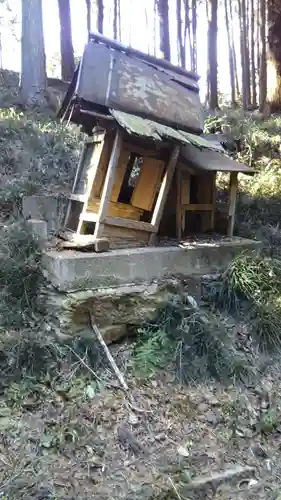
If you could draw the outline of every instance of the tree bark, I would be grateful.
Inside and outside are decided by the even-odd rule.
[[[158,8],[159,23],[160,31],[160,50],[164,58],[169,61],[171,60],[170,38],[169,25],[169,7],[168,0],[158,0],[157,6]]]
[[[193,42],[192,59],[192,71],[197,72],[197,4],[196,0],[192,0],[192,38]]]
[[[236,105],[235,81],[233,50],[231,36],[228,7],[228,0],[225,0],[225,18],[227,35],[228,41],[229,63],[230,76],[231,92],[231,103],[234,108]]]
[[[60,23],[60,38],[61,60],[61,71],[62,79],[69,82],[72,78],[75,69],[74,54],[73,46],[72,41],[71,18],[70,5],[70,0],[58,0]]]
[[[232,0],[230,0],[229,5],[230,20],[231,34],[232,51],[233,55],[234,72],[235,78],[236,95],[239,99],[240,95],[240,90],[238,74],[237,69],[237,63],[236,50],[234,40],[233,18],[233,13]]]
[[[23,105],[27,106],[31,105],[38,106],[43,106],[47,104],[46,95],[46,61],[43,30],[42,0],[22,0],[22,32],[21,55],[21,79],[20,86]]]
[[[260,71],[259,92],[259,108],[260,112],[265,112],[267,93],[267,72],[266,49],[266,0],[260,0],[260,16],[259,20],[260,30],[261,56],[260,54]]]
[[[247,48],[247,35],[246,12],[246,5],[245,0],[238,0],[239,9],[240,27],[240,45],[241,55],[242,77],[242,90],[243,108],[245,111],[248,107],[250,102],[249,87],[249,59],[248,55],[249,55]]]
[[[187,38],[187,33],[188,35],[189,50],[190,60],[190,68],[192,71],[193,63],[193,48],[192,39],[191,26],[190,17],[189,12],[190,14],[190,9],[189,0],[185,0],[185,38]]]
[[[91,31],[91,0],[86,0],[86,8],[87,24],[87,29],[88,35]]]
[[[103,0],[97,0],[97,26],[98,32],[102,34],[103,33],[104,15],[104,9]]]
[[[255,60],[256,62],[255,51],[255,25],[256,27],[255,19],[255,15],[254,0],[251,0],[251,73],[252,95],[252,104],[256,109],[257,103],[257,99],[256,78],[256,67]]]
[[[218,0],[209,0],[210,6],[210,15],[208,33],[208,61],[209,71],[210,93],[210,99],[209,103],[210,109],[214,110],[218,108],[218,83],[217,60],[217,39],[218,21],[217,17],[218,11]]]
[[[271,113],[281,112],[281,0],[268,0],[268,48],[267,71],[268,80],[267,83],[267,98]],[[262,21],[262,30],[265,30],[264,23]]]
[[[177,0],[177,8],[176,12],[177,16],[177,32],[178,52],[178,57],[181,67],[185,68],[185,50],[183,38],[182,23],[182,17],[181,0]]]

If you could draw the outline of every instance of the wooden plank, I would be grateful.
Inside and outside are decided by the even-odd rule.
[[[102,189],[106,175],[108,165],[113,145],[112,138],[107,135],[104,142],[103,149],[101,154],[99,163],[94,182],[91,187],[91,191],[89,197],[90,198],[100,198]]]
[[[150,223],[125,219],[118,217],[109,217],[109,216],[104,219],[104,224],[131,229],[153,233],[157,232],[157,228]]]
[[[120,155],[120,157],[116,171],[115,179],[111,194],[111,201],[113,202],[117,202],[120,192],[125,174],[130,156],[130,151],[126,150],[123,150]]]
[[[107,213],[108,207],[108,203],[110,199],[111,193],[115,178],[115,174],[116,170],[119,160],[121,152],[122,147],[123,137],[122,133],[119,128],[116,133],[108,167],[103,188],[99,210],[94,235],[97,238],[101,237],[102,229],[102,223]]]
[[[151,222],[155,227],[158,231],[161,220],[163,213],[165,204],[172,181],[179,156],[180,152],[180,146],[176,145],[173,148],[170,158],[168,162],[166,170],[160,189],[157,199],[152,218]],[[148,243],[152,245],[155,241],[155,235],[151,235]]]
[[[158,187],[160,183],[164,168],[164,163],[163,161],[147,157],[144,157],[143,162],[140,168],[140,174],[137,180],[137,182],[131,198],[131,204],[136,207],[142,209],[146,211],[151,211],[153,206]]]
[[[110,201],[108,204],[108,211],[107,215],[113,217],[119,217],[129,219],[139,221],[144,212],[141,210],[128,204],[118,202],[114,202]],[[98,213],[101,200],[97,198],[88,200],[88,206],[87,211]]]
[[[215,222],[216,206],[216,173],[214,173],[212,181],[212,207],[211,220],[211,230],[214,230],[215,226]]]
[[[85,222],[97,222],[98,218],[98,214],[93,212],[85,211],[86,212],[82,212],[80,216],[80,221]]]
[[[228,216],[229,218],[227,234],[228,237],[232,237],[234,228],[235,220],[236,199],[238,180],[238,173],[236,172],[231,172],[230,176],[229,193],[229,201]]]
[[[103,134],[104,140],[101,142],[99,142],[94,145],[92,157],[91,156],[90,166],[87,171],[86,187],[85,192],[85,199],[83,208],[81,214],[77,230],[77,234],[81,234],[83,223],[83,217],[81,217],[87,210],[87,202],[92,190],[92,187],[95,181],[97,174],[102,153],[106,143],[106,138],[105,133]]]
[[[180,168],[177,168],[176,174],[177,194],[176,214],[177,238],[179,242],[182,238],[182,188],[181,184],[182,178],[182,174]]]
[[[104,225],[103,233],[103,237],[105,237],[109,240],[110,248],[129,248],[146,247],[148,244],[148,240],[151,233],[132,229],[130,228],[123,228],[116,226]]]
[[[211,204],[189,204],[187,205],[183,204],[182,207],[183,207],[185,211],[212,211],[213,207],[213,205]]]
[[[86,201],[86,197],[85,195],[77,194],[72,193],[69,197],[70,200],[74,201],[78,201],[82,203],[84,203]]]

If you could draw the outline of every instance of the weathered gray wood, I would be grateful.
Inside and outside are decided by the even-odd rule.
[[[109,216],[104,219],[104,224],[131,229],[149,232],[153,233],[157,232],[157,228],[151,224],[146,222],[140,221],[131,220],[118,217],[111,217]]]
[[[232,237],[234,228],[235,221],[236,199],[237,191],[238,177],[238,173],[233,171],[230,175],[229,194],[229,199],[228,218],[229,216],[227,235],[228,237]]]
[[[121,151],[123,141],[123,137],[122,133],[119,128],[116,133],[112,151],[107,171],[103,188],[99,210],[94,235],[97,238],[101,236],[102,230],[102,223],[106,216],[107,211],[111,193],[114,183],[115,178],[115,174],[119,159]]]
[[[143,60],[131,57],[120,51],[101,44],[90,43],[86,46],[81,63],[76,90],[78,97],[86,101],[133,114],[141,114],[147,117],[171,126],[176,126],[189,129],[199,134],[203,127],[203,122],[199,94],[192,81],[190,85],[176,82],[177,76],[151,66]]]
[[[151,224],[155,227],[157,233],[159,228],[159,227],[163,213],[165,204],[171,184],[179,156],[180,152],[180,146],[176,145],[173,148],[170,158],[167,165],[166,170],[160,189],[152,217]],[[151,235],[149,240],[149,244],[154,244],[155,240],[155,234]]]

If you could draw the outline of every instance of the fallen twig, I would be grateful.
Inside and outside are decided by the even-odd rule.
[[[117,366],[104,340],[100,331],[95,322],[93,315],[89,312],[91,324],[93,330],[105,353],[110,364],[120,383],[123,388],[126,392],[129,390],[128,386],[125,380],[123,375]]]

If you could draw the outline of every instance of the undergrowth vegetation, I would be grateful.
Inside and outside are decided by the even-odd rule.
[[[209,311],[200,310],[196,304],[188,298],[178,297],[175,301],[168,304],[160,313],[154,325],[149,325],[139,332],[139,339],[134,349],[132,365],[134,370],[141,376],[147,377],[152,375],[160,368],[170,366],[179,381],[187,383],[200,379],[214,378],[224,381],[234,379],[241,381],[251,376],[253,365],[252,353],[246,353],[236,347],[237,338],[227,326],[220,316]]]

